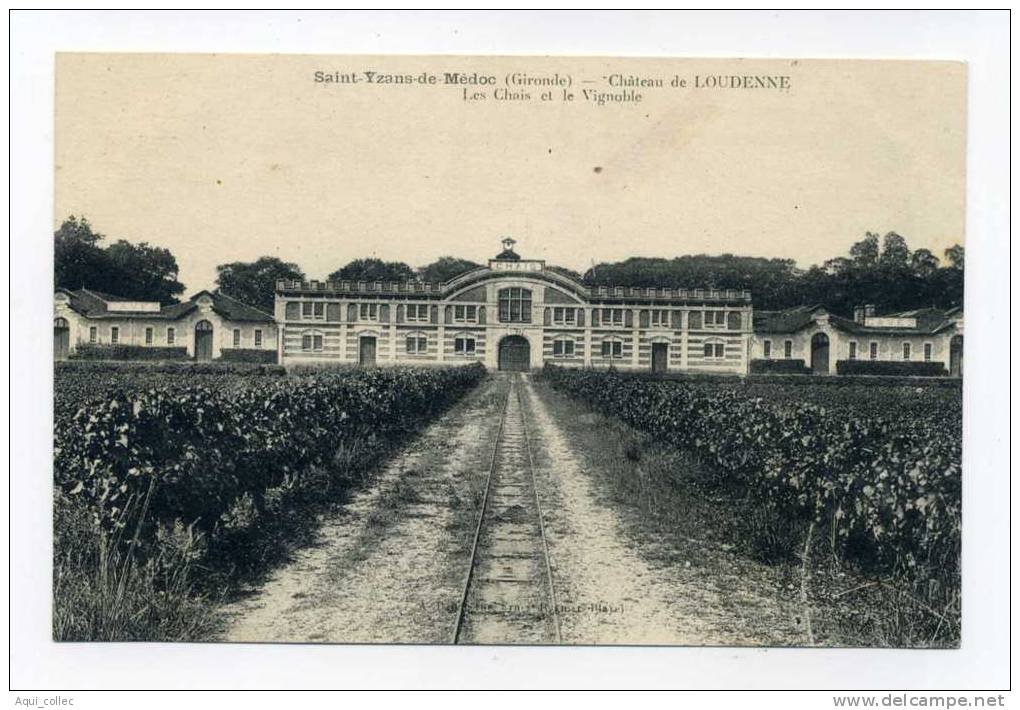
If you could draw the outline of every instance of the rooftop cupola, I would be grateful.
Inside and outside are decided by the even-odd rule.
[[[496,256],[494,260],[501,261],[520,261],[521,257],[512,249],[516,242],[515,240],[509,237],[502,238],[503,251]]]

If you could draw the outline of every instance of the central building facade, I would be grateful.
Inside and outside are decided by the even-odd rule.
[[[550,362],[566,366],[655,371],[747,373],[752,333],[751,297],[748,291],[693,289],[589,287],[539,260],[522,259],[512,250],[513,240],[504,240],[505,250],[483,267],[468,271],[445,283],[337,281],[279,281],[276,286],[275,315],[279,328],[279,361],[284,364],[312,363],[447,365],[480,362],[492,370],[531,370]]]

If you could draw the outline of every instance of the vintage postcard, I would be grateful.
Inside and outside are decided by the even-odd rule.
[[[569,57],[232,55],[62,53],[56,59],[55,173],[53,638],[59,641],[156,641],[956,648],[960,644],[966,64],[950,62]]]

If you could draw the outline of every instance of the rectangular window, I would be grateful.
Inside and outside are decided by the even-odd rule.
[[[905,361],[911,359],[911,344],[908,342],[904,342],[902,345],[902,356]]]
[[[670,312],[667,310],[651,310],[651,327],[656,328],[668,328],[669,324]]]
[[[562,325],[572,326],[576,324],[576,308],[556,307],[553,310],[553,324]]]
[[[98,339],[97,327],[93,326],[89,328],[89,343],[96,343]]]
[[[617,359],[622,358],[622,341],[603,341],[601,345],[602,358],[612,358]]]
[[[406,320],[409,322],[425,322],[429,320],[429,306],[426,304],[408,304],[406,308]]]
[[[313,346],[314,350],[319,351],[323,351],[323,337],[320,333],[313,336]]]
[[[153,327],[145,327],[145,345],[153,345]]]
[[[319,320],[325,320],[325,302],[315,302],[313,305],[313,318]]]
[[[309,319],[313,317],[313,302],[302,302],[302,318]]]
[[[553,355],[556,357],[572,357],[574,354],[575,342],[570,339],[558,339],[553,342]]]
[[[870,360],[877,360],[878,352],[878,342],[869,342],[869,356]]]
[[[455,340],[455,354],[460,355],[473,355],[475,352],[475,339],[468,337],[457,337]]]
[[[459,305],[454,307],[454,312],[453,317],[455,322],[461,323],[468,322],[475,322],[477,319],[477,306],[471,306]]]
[[[171,327],[167,329],[167,345],[175,345],[175,328]]]
[[[763,355],[765,359],[771,359],[771,341],[766,339],[763,343]]]
[[[119,327],[111,327],[111,343],[116,344],[119,342]]]
[[[373,304],[363,303],[359,305],[359,320],[366,321],[374,321],[378,319],[378,304],[372,303]]]
[[[931,343],[925,343],[923,347],[924,359],[926,362],[930,362],[932,358],[932,351],[933,347]]]
[[[848,358],[851,360],[857,360],[857,342],[851,340],[848,345]]]
[[[515,287],[501,289],[499,293],[499,316],[501,322],[521,322],[530,323],[532,319],[532,309],[531,290]]]
[[[624,322],[624,311],[621,309],[614,309],[604,308],[602,311],[602,325],[608,327],[610,326],[617,327],[623,326]]]
[[[721,311],[705,311],[704,316],[704,328],[724,328],[726,324],[725,316],[725,312]]]
[[[240,329],[233,329],[233,348],[240,348],[241,344],[241,333]]]
[[[784,359],[792,359],[792,348],[793,344],[792,340],[784,340]]]
[[[255,348],[262,348],[262,329],[254,329],[254,344]]]
[[[422,335],[411,335],[406,338],[406,350],[408,354],[424,354],[427,350],[427,338]]]

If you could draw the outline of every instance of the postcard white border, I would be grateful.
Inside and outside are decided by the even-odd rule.
[[[24,689],[97,688],[527,687],[860,688],[1002,688],[1009,684],[1009,403],[1005,384],[1010,363],[1009,192],[1009,15],[954,12],[761,12],[729,13],[393,13],[149,12],[13,13],[11,25],[11,228],[10,237],[11,537],[11,686]],[[596,648],[478,648],[268,645],[56,644],[50,640],[50,540],[51,364],[48,358],[52,289],[53,53],[57,51],[508,54],[944,59],[968,61],[967,360],[965,447],[964,632],[961,651]]]

